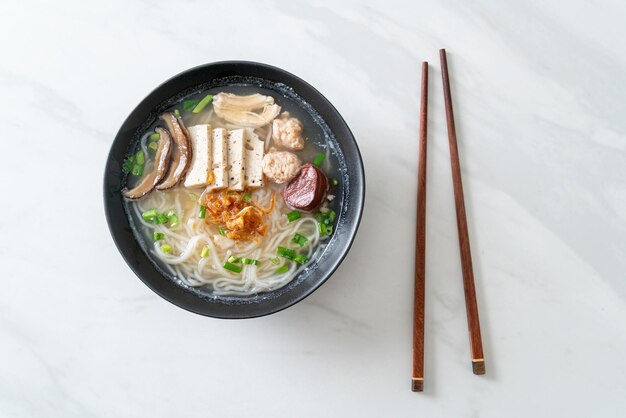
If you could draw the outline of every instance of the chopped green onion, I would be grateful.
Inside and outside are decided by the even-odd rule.
[[[225,236],[226,236],[226,230],[222,227],[218,227],[218,231],[220,235]]]
[[[154,220],[158,215],[156,209],[151,209],[142,213],[143,220],[144,219],[148,221],[154,221]]]
[[[338,182],[337,179],[333,179],[335,178],[331,179],[331,185],[333,186],[337,186]]]
[[[161,244],[161,250],[165,253],[170,253],[172,252],[172,248],[171,245],[167,244],[163,244],[162,246]]]
[[[308,241],[308,238],[298,233],[295,233],[291,241],[294,243],[298,244],[300,247],[304,247]]]
[[[241,258],[241,261],[243,264],[252,265],[258,266],[260,263],[258,260],[246,258]]]
[[[333,223],[336,217],[336,212],[333,210],[329,210],[325,213],[321,212],[316,212],[315,217],[318,222],[318,227],[320,234],[322,237],[331,235],[333,230]]]
[[[280,258],[278,257],[273,257],[275,258],[271,258],[270,260],[273,264],[278,265],[280,262]]]
[[[276,269],[276,274],[281,274],[286,273],[289,269],[290,268],[286,265],[284,265]]]
[[[206,216],[206,207],[202,205],[200,208],[198,216],[199,218],[204,219]]]
[[[231,255],[228,259],[227,261],[230,263],[241,263],[241,259],[237,257]]]
[[[242,267],[231,263],[230,262],[226,262],[223,266],[224,268],[228,270],[236,273],[240,273],[242,271]]]
[[[277,254],[282,257],[293,261],[296,256],[296,252],[292,249],[290,249],[280,246],[277,249]]]
[[[313,164],[318,167],[322,164],[325,158],[325,154],[323,153],[319,153],[315,158]]]
[[[134,160],[135,156],[133,155],[129,155],[125,160],[122,166],[122,169],[125,174],[127,174],[131,172],[134,166]]]
[[[169,221],[169,217],[165,214],[159,214],[156,218],[156,223],[159,224],[164,224],[168,222]]]
[[[132,169],[131,174],[135,176],[141,176],[143,173],[144,166],[143,165],[135,164]]]
[[[180,111],[177,109],[175,109],[174,112],[175,115],[180,116]]]
[[[170,223],[170,227],[174,227],[178,225],[179,221],[179,219],[175,211],[171,210],[166,214],[167,218]]]
[[[158,148],[158,143],[156,142],[150,142],[148,146],[148,149],[152,151],[156,151]]]
[[[209,247],[205,245],[202,250],[199,257],[204,258],[208,257],[210,251]]]
[[[206,96],[193,108],[193,113],[198,113],[202,111],[212,100],[214,96],[210,94]]]
[[[200,100],[194,99],[191,99],[183,101],[183,109],[188,112],[191,111],[199,104]]]
[[[157,132],[153,133],[148,138],[153,141],[158,141],[160,138],[160,134]]]
[[[250,202],[251,200],[251,194],[249,193],[245,193],[243,197],[243,201],[246,202]]]
[[[308,261],[308,257],[304,255],[300,254],[302,255],[297,255],[294,259],[294,261],[300,264],[304,264]]]
[[[197,201],[199,197],[196,193],[194,193],[190,192],[189,195],[188,195],[191,201]]]
[[[137,165],[143,165],[145,162],[145,156],[143,151],[141,150],[137,152],[135,156],[135,160]]]
[[[290,212],[286,215],[287,217],[289,222],[292,222],[300,218],[301,216],[300,212],[296,210]]]
[[[153,235],[154,242],[155,241],[159,241],[164,239],[164,234],[160,232],[156,232],[156,230]]]

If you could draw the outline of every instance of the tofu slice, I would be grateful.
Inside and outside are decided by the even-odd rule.
[[[188,130],[191,144],[192,154],[191,164],[184,181],[184,186],[188,188],[203,186],[209,183],[212,170],[212,149],[211,126],[204,124],[189,127]]]
[[[228,186],[229,190],[238,191],[243,191],[245,184],[244,180],[245,156],[244,152],[245,136],[245,129],[238,129],[229,132],[228,143]]]
[[[213,176],[209,180],[207,187],[207,191],[223,189],[228,186],[228,156],[227,152],[228,140],[228,131],[222,128],[217,128],[212,130],[212,162]]]
[[[252,188],[258,188],[264,186],[263,177],[262,162],[264,154],[264,141],[257,136],[251,128],[246,128],[245,149],[245,166],[244,177],[245,187]]]

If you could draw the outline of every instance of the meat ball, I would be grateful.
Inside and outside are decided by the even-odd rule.
[[[293,150],[302,150],[304,147],[304,140],[302,137],[302,132],[303,130],[301,122],[296,118],[290,117],[288,112],[284,112],[281,116],[273,121],[273,128],[272,137],[275,144]]]
[[[263,172],[266,177],[272,181],[279,184],[287,183],[297,175],[302,164],[299,158],[294,153],[283,151],[276,152],[269,152],[263,157],[262,166]]]

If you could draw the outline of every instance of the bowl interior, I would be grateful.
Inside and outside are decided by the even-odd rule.
[[[280,69],[262,64],[246,62],[221,62],[197,67],[177,75],[156,88],[133,110],[120,129],[113,143],[107,162],[104,181],[105,212],[114,241],[127,263],[142,281],[163,298],[185,309],[204,315],[223,318],[243,318],[261,316],[281,310],[303,299],[328,279],[344,258],[354,238],[360,220],[364,198],[364,177],[362,161],[355,140],[345,122],[333,106],[318,92],[302,80]],[[325,142],[331,150],[332,172],[328,174],[339,181],[334,193],[339,201],[335,230],[327,244],[317,249],[313,261],[287,285],[273,291],[247,296],[216,296],[205,287],[196,288],[188,286],[155,263],[146,254],[151,244],[134,227],[120,192],[127,179],[121,168],[126,155],[134,149],[141,135],[156,119],[158,115],[187,96],[196,92],[222,87],[247,89],[251,86],[272,93],[278,102],[290,100],[314,124],[317,140]]]

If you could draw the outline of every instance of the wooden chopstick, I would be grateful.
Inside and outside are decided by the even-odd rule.
[[[471,255],[465,207],[457,142],[448,72],[447,62],[445,49],[440,49],[440,56],[448,134],[453,184],[460,250],[467,317],[473,370],[473,374],[485,374],[485,366],[479,320]]]
[[[424,333],[425,301],[425,255],[426,201],[426,171],[427,149],[427,113],[428,91],[428,62],[422,62],[420,117],[419,152],[418,163],[417,196],[416,239],[415,258],[414,318],[413,347],[412,392],[423,392],[424,374]]]

